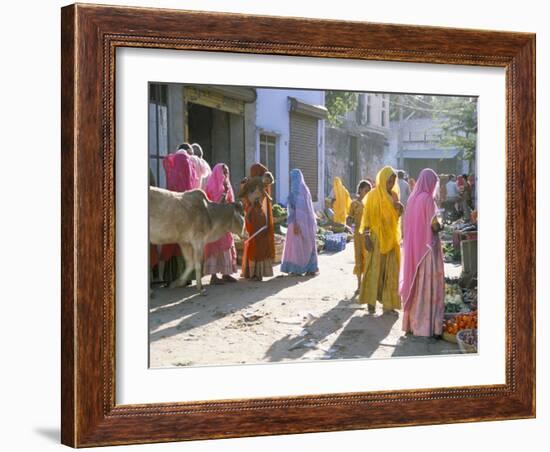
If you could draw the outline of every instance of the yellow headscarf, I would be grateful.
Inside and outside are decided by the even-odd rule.
[[[363,211],[363,215],[359,231],[362,234],[367,227],[377,236],[380,246],[380,253],[385,254],[394,249],[397,251],[399,260],[399,242],[400,238],[399,219],[399,215],[393,204],[395,200],[399,200],[399,187],[396,179],[394,186],[392,188],[393,196],[388,193],[387,186],[387,180],[396,173],[392,167],[386,166],[379,171],[376,177],[376,187],[368,193],[363,202],[365,207]]]
[[[339,177],[334,177],[333,182],[333,190],[335,198],[334,209],[334,221],[342,224],[346,224],[346,220],[349,212],[352,200],[348,191],[344,185]]]

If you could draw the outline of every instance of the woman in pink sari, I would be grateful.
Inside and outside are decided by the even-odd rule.
[[[237,272],[237,268],[236,259],[237,255],[232,234],[229,232],[214,242],[208,243],[205,247],[204,256],[205,260],[204,269],[204,274],[211,274],[210,284],[222,284],[225,282],[236,282],[236,279],[230,275]],[[230,181],[228,167],[222,163],[218,163],[213,169],[205,188],[205,192],[210,200],[217,203],[234,202],[234,193]],[[222,273],[222,279],[217,277],[217,273]]]
[[[426,336],[441,335],[444,313],[444,299],[445,295],[444,276],[444,265],[441,244],[438,233],[442,227],[436,217],[437,208],[434,200],[439,179],[436,173],[430,169],[423,169],[420,174],[406,207],[404,227],[403,254],[400,283],[400,294],[402,299],[403,313],[403,330],[418,336]]]
[[[318,271],[316,240],[317,225],[311,195],[309,189],[305,183],[302,172],[298,169],[293,169],[290,173],[290,192],[288,200],[288,229],[285,242],[281,267],[280,268],[281,272],[300,275],[304,273],[308,275],[315,275]]]

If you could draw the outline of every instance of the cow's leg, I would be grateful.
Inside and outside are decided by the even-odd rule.
[[[158,280],[160,281],[164,281],[164,276],[165,262],[163,261],[159,261],[158,266]]]
[[[206,291],[203,290],[202,283],[202,268],[203,252],[204,246],[193,246],[193,252],[194,266],[197,284],[197,288],[201,294],[206,295]]]
[[[183,256],[185,261],[185,270],[179,278],[172,282],[169,287],[172,288],[180,287],[184,286],[187,282],[192,271],[194,267],[193,258],[193,252],[192,248],[189,244],[183,243],[179,244]]]

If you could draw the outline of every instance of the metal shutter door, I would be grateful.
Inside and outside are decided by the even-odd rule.
[[[318,130],[318,119],[310,116],[304,115],[299,113],[291,112],[290,117],[290,170],[296,168],[301,170],[304,176],[305,181],[310,190],[313,201],[317,201],[318,187],[318,150],[317,146]]]

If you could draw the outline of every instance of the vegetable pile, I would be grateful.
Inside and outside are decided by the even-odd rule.
[[[472,312],[458,315],[453,318],[448,319],[444,321],[443,330],[449,334],[456,335],[460,331],[466,329],[477,329],[478,322],[477,317],[477,310]]]
[[[457,284],[445,284],[445,313],[455,313],[460,312],[467,309],[466,305],[464,304],[462,296],[462,292],[460,288]]]
[[[276,217],[283,217],[287,215],[287,210],[280,205],[278,204],[274,204],[272,208],[273,216]]]
[[[444,261],[447,262],[456,262],[460,260],[461,259],[461,255],[460,250],[456,250],[453,245],[452,243],[448,242],[443,244]]]

